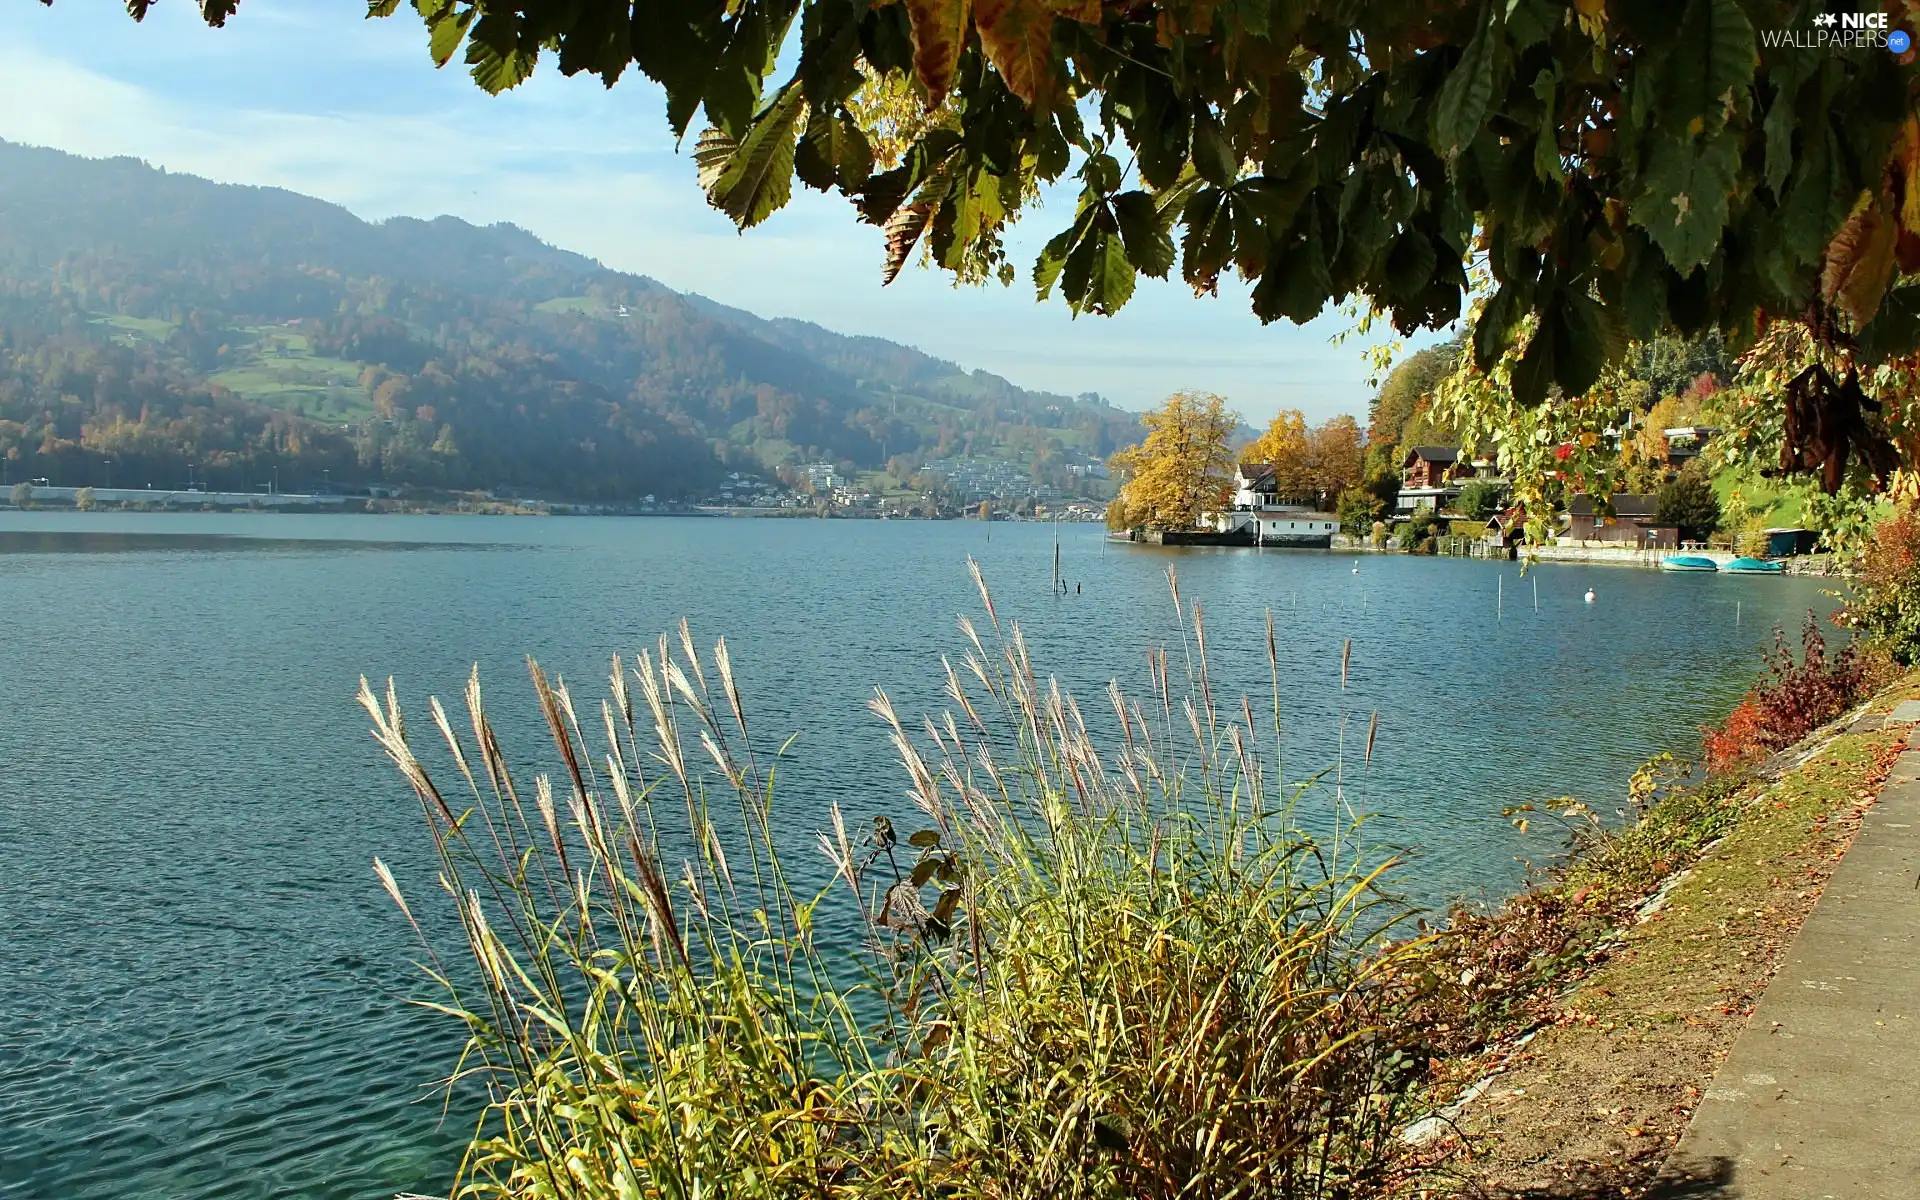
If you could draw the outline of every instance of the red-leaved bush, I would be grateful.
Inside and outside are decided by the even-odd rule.
[[[1782,633],[1776,630],[1776,647],[1767,657],[1767,674],[1718,727],[1703,728],[1703,751],[1709,771],[1718,771],[1747,758],[1761,756],[1790,745],[1846,711],[1879,682],[1882,673],[1877,663],[1860,653],[1852,641],[1830,657],[1816,619],[1810,611],[1802,634],[1802,654],[1797,662]]]

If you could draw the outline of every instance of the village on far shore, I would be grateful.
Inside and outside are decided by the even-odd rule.
[[[1326,495],[1290,495],[1273,463],[1241,461],[1234,468],[1231,498],[1224,508],[1205,512],[1194,529],[1133,528],[1113,533],[1115,540],[1174,546],[1231,546],[1397,552],[1483,558],[1560,560],[1671,567],[1676,553],[1721,566],[1736,560],[1776,560],[1818,555],[1819,532],[1795,525],[1767,526],[1732,534],[1718,530],[1719,506],[1697,494],[1711,495],[1711,483],[1694,467],[1705,445],[1722,431],[1710,425],[1687,425],[1661,430],[1666,446],[1662,488],[1657,491],[1600,496],[1578,492],[1553,519],[1548,540],[1530,544],[1523,510],[1511,502],[1511,486],[1491,445],[1468,454],[1458,445],[1416,445],[1404,448],[1390,480],[1369,479],[1374,512],[1344,503],[1330,512]]]

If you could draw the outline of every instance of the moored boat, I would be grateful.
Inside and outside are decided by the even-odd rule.
[[[1713,572],[1719,569],[1713,559],[1702,556],[1684,555],[1672,555],[1662,559],[1660,566],[1663,571],[1682,572]]]
[[[1785,574],[1786,564],[1767,561],[1750,557],[1741,557],[1730,561],[1719,569],[1728,573],[1764,575],[1774,575]]]

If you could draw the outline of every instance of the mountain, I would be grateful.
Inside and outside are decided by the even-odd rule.
[[[879,338],[842,335],[803,320],[768,320],[556,248],[511,225],[478,227],[450,217],[365,222],[341,207],[283,190],[219,184],[126,159],[94,160],[0,141],[0,451],[11,477],[94,483],[109,461],[116,478],[172,485],[190,469],[214,487],[251,488],[276,471],[286,490],[321,480],[528,491],[581,499],[700,495],[727,469],[778,470],[817,460],[906,476],[923,460],[961,456],[1007,458],[1029,467],[1036,482],[1072,486],[1071,466],[1105,456],[1135,437],[1139,418],[1096,401],[1035,392]]]

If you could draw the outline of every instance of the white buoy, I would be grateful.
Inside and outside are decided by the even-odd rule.
[[[1589,604],[1595,603],[1596,595],[1595,591],[1590,588],[1585,592],[1584,597],[1585,602]]]
[[[1351,568],[1352,574],[1359,574],[1359,568],[1357,564]]]

